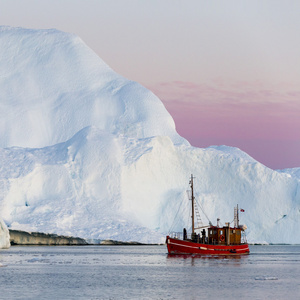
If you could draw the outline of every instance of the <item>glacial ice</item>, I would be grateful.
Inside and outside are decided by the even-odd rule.
[[[10,244],[9,231],[6,225],[2,219],[0,219],[0,249],[5,249],[10,247]]]
[[[240,214],[240,222],[246,224],[248,241],[272,243],[300,243],[298,231],[300,224],[300,181],[298,169],[282,170],[271,170],[237,148],[222,146],[209,147],[205,149],[193,147],[176,132],[174,121],[161,102],[155,95],[137,83],[127,80],[114,72],[90,49],[76,36],[56,30],[39,30],[5,27],[0,27],[0,210],[0,216],[5,221],[9,228],[77,236],[89,239],[110,239],[151,243],[164,242],[165,234],[171,229],[179,231],[190,222],[188,198],[186,192],[190,175],[195,175],[195,188],[197,200],[213,223],[220,217],[223,223],[233,221],[233,207],[237,204],[246,211]]]

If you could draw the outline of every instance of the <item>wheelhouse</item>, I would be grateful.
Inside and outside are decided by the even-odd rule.
[[[227,226],[220,227],[212,226],[208,228],[208,244],[232,245],[238,245],[243,243],[242,240],[242,233],[243,229],[238,227],[230,227],[230,223],[226,223]]]

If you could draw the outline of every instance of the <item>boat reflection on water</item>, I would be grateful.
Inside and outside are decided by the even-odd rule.
[[[176,260],[177,259],[189,259],[208,260],[242,260],[247,259],[247,256],[243,255],[206,255],[188,254],[167,254],[167,259],[172,259]]]
[[[198,266],[200,265],[203,266],[203,264],[208,265],[214,264],[215,266],[219,266],[223,264],[226,265],[230,264],[233,267],[239,267],[243,265],[248,261],[249,257],[250,256],[244,255],[209,255],[187,254],[167,254],[167,264],[169,261],[172,265],[184,263],[185,265]]]

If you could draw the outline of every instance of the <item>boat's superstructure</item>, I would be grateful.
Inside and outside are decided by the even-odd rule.
[[[191,176],[190,184],[191,190],[192,212],[192,232],[189,236],[185,228],[183,229],[182,238],[180,234],[169,235],[166,237],[166,241],[169,254],[198,254],[221,255],[238,255],[249,254],[249,247],[246,240],[244,232],[247,226],[239,225],[239,209],[237,205],[234,210],[234,225],[232,228],[229,223],[225,223],[225,226],[220,227],[218,218],[216,226],[211,225],[195,228],[194,216],[195,208],[195,202],[193,182],[194,177]],[[195,231],[201,229],[201,234]]]

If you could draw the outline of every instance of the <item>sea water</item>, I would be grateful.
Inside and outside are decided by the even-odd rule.
[[[207,256],[168,256],[166,246],[96,246],[44,247],[14,246],[7,250],[0,250],[0,299],[300,299],[300,246],[290,246],[259,245],[250,247],[251,254],[246,256],[219,257]]]

